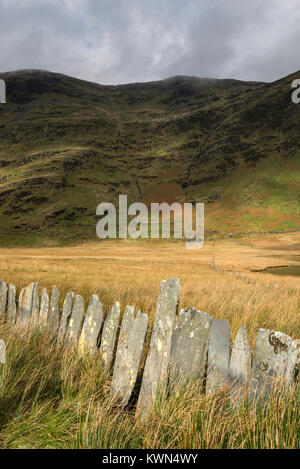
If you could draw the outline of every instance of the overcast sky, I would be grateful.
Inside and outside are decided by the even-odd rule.
[[[34,68],[59,72],[99,83],[110,84],[155,80],[175,75],[194,75],[202,77],[227,77],[248,80],[272,81],[300,69],[300,0],[84,0],[0,0],[0,71]]]

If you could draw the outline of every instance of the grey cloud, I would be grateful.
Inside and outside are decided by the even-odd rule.
[[[217,77],[231,77],[240,79],[270,81],[293,72],[299,68],[298,47],[300,40],[300,8],[298,0],[286,2],[279,0],[254,0],[247,2],[235,0],[52,0],[0,0],[0,23],[1,71],[29,68],[47,69],[106,84],[160,79],[173,75],[191,75]]]

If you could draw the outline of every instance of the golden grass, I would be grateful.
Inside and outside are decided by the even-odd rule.
[[[92,358],[78,356],[77,351],[67,346],[59,346],[40,330],[28,334],[0,322],[0,333],[7,345],[7,363],[0,366],[0,448],[92,448],[96,449],[131,448],[195,448],[299,448],[300,424],[300,403],[299,386],[286,393],[279,390],[263,405],[251,405],[246,401],[238,407],[231,406],[226,390],[206,397],[197,386],[191,385],[182,390],[160,398],[157,403],[148,422],[142,423],[135,418],[134,408],[129,407],[124,409],[117,407],[109,395],[110,377],[103,372],[99,355]]]
[[[110,377],[103,372],[99,356],[93,358],[79,357],[76,351],[55,344],[47,334],[36,331],[31,334],[19,332],[5,323],[0,323],[0,337],[5,340],[7,347],[7,363],[0,366],[0,447],[7,448],[252,448],[299,448],[300,424],[299,385],[290,393],[276,392],[265,406],[258,407],[245,404],[233,410],[225,391],[206,398],[196,386],[190,386],[179,394],[174,393],[158,402],[148,425],[136,421],[133,408],[119,409],[109,397]],[[187,251],[183,243],[138,241],[108,242],[63,248],[17,249],[1,249],[0,277],[21,287],[34,280],[49,288],[54,284],[60,288],[62,300],[67,291],[74,290],[87,300],[91,293],[98,293],[107,310],[115,300],[120,299],[123,305],[132,303],[153,317],[160,280],[170,277],[179,277],[181,281],[181,307],[194,306],[217,317],[228,318],[231,324],[233,337],[241,323],[246,325],[253,347],[258,327],[276,329],[289,334],[294,338],[300,338],[299,306],[300,302],[299,277],[282,277],[259,273],[251,273],[250,269],[285,263],[296,256],[300,236],[292,234],[236,241],[218,241],[215,246],[209,241],[200,251]],[[249,279],[245,281],[210,269],[214,249],[217,265],[229,271],[247,272]]]
[[[160,280],[171,277],[179,277],[181,282],[181,298],[180,307],[195,307],[218,317],[230,319],[233,335],[241,324],[246,324],[253,345],[258,327],[276,329],[291,335],[295,338],[300,338],[299,306],[300,302],[300,277],[285,277],[251,272],[250,269],[261,269],[270,266],[296,263],[300,238],[300,233],[277,235],[261,238],[206,242],[204,248],[199,250],[186,250],[183,242],[159,241],[105,241],[72,247],[54,248],[22,248],[0,249],[0,278],[16,284],[19,289],[32,281],[38,281],[41,287],[51,288],[55,283],[61,292],[61,300],[67,292],[73,290],[77,293],[82,294],[87,302],[91,293],[98,293],[107,311],[115,300],[120,300],[122,305],[132,304],[146,312],[153,318]],[[216,265],[229,272],[224,274],[211,270],[210,265],[215,252]],[[231,277],[230,271],[247,273],[248,281]]]

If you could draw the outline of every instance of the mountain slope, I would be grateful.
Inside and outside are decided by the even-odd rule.
[[[175,77],[162,81],[115,86],[104,86],[45,71],[21,71],[0,74],[7,84],[7,105],[0,105],[0,238],[2,244],[22,244],[70,242],[95,238],[96,206],[103,201],[116,201],[119,194],[127,193],[130,201],[202,201],[206,203],[206,228],[223,234],[238,231],[280,230],[300,226],[300,133],[300,107],[291,103],[291,82],[299,73],[269,84],[231,80],[216,80],[191,77]]]

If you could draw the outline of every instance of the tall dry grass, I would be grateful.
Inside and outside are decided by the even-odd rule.
[[[135,418],[134,407],[123,409],[117,407],[112,401],[109,394],[110,377],[103,371],[99,357],[80,358],[75,350],[55,344],[46,333],[39,331],[30,333],[19,331],[2,323],[0,327],[0,334],[6,342],[8,351],[6,364],[0,366],[0,447],[7,448],[138,448],[300,448],[300,390],[297,386],[288,394],[280,391],[273,393],[270,400],[263,405],[251,406],[247,402],[234,409],[225,391],[206,397],[196,385],[191,385],[180,392],[174,392],[159,399],[148,423],[143,424]]]
[[[3,322],[0,326],[0,338],[6,340],[8,363],[0,366],[0,447],[9,448],[215,448],[300,448],[300,394],[298,385],[289,395],[282,392],[275,393],[267,405],[255,407],[244,404],[237,409],[233,409],[225,393],[205,397],[196,386],[191,386],[179,394],[173,393],[168,398],[162,397],[151,416],[151,424],[143,425],[136,420],[132,408],[120,409],[111,402],[109,394],[110,378],[103,372],[99,356],[92,359],[79,358],[76,352],[57,345],[44,333],[36,330],[33,334],[20,333]],[[241,242],[220,242],[216,255],[216,264],[228,270],[248,272],[247,281],[214,271],[209,268],[214,249],[211,242],[201,251],[187,252],[180,243],[138,242],[105,243],[68,248],[0,250],[0,277],[17,285],[18,289],[32,281],[39,281],[40,287],[57,285],[61,293],[61,302],[67,292],[73,290],[87,301],[92,293],[97,293],[107,312],[114,301],[119,300],[123,306],[132,304],[149,314],[152,321],[160,280],[170,277],[179,277],[181,281],[181,294],[180,307],[193,306],[216,317],[226,318],[230,321],[233,338],[241,324],[246,324],[252,347],[259,327],[274,329],[284,332],[295,338],[300,338],[300,298],[299,279],[250,272],[250,268],[265,267],[279,261],[270,247],[258,247],[245,240]],[[276,255],[285,253],[276,246]]]
[[[155,241],[131,241],[105,242],[65,248],[0,249],[0,278],[16,284],[19,290],[25,285],[33,281],[39,281],[40,287],[51,289],[54,284],[60,289],[62,302],[66,293],[70,290],[82,295],[87,303],[91,294],[97,293],[107,311],[116,300],[120,301],[123,307],[129,304],[134,305],[153,318],[160,281],[166,278],[179,277],[181,282],[181,296],[180,307],[195,307],[217,317],[228,318],[231,324],[233,336],[241,324],[246,324],[252,345],[259,327],[275,329],[286,333],[300,339],[300,277],[283,277],[267,274],[250,272],[251,268],[260,268],[278,263],[278,255],[291,255],[294,251],[284,251],[288,246],[285,238],[275,237],[255,242],[250,240],[232,241],[220,241],[216,247],[211,243],[207,242],[202,250],[187,251],[183,243],[178,243]],[[216,264],[229,271],[246,272],[248,277],[247,281],[213,271],[209,267],[215,250]],[[264,248],[255,246],[264,241]],[[299,240],[295,235],[294,244]],[[269,250],[268,242],[273,249]]]

